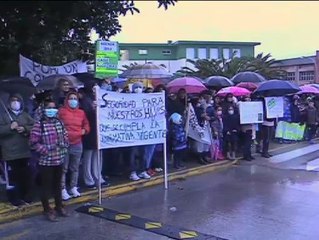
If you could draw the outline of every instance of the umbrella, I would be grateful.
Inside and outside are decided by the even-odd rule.
[[[318,89],[319,89],[319,84],[310,84],[310,86],[312,86]]]
[[[83,82],[83,83],[87,81],[93,80],[97,82],[101,80],[102,79],[96,78],[95,77],[93,73],[85,72],[83,73],[76,73],[71,75],[75,77],[80,81]]]
[[[296,85],[291,82],[287,81],[279,80],[270,80],[260,84],[258,88],[253,92],[253,95],[257,96],[257,95],[266,97],[267,96],[283,96],[289,94],[293,94],[298,92],[302,90]]]
[[[14,77],[12,78],[1,79],[0,82],[0,87],[1,91],[11,94],[17,93],[21,94],[24,99],[26,100],[36,92],[36,89],[30,80],[30,79],[23,77]]]
[[[235,86],[240,87],[250,90],[248,91],[253,91],[257,89],[258,87],[258,85],[254,83],[250,82],[242,82],[240,83]]]
[[[142,65],[136,65],[132,67],[133,68],[124,71],[120,76],[120,77],[124,78],[139,79],[143,78],[144,79],[151,79],[168,78],[172,76],[164,67],[160,66],[150,63],[146,63]]]
[[[190,94],[195,93],[199,93],[204,90],[208,90],[207,89],[198,79],[190,77],[181,77],[183,78],[178,78],[172,81],[167,84],[167,89],[168,87],[169,92],[178,92],[178,90],[182,88],[186,90],[186,92]]]
[[[250,95],[251,92],[248,90],[247,89],[235,86],[231,87],[228,87],[224,88],[219,91],[218,91],[216,95],[224,97],[225,96],[228,94],[231,94],[237,97]]]
[[[261,75],[257,73],[253,72],[241,72],[239,73],[238,73],[234,76],[231,79],[232,82],[236,84],[238,83],[245,82],[252,82],[254,83],[263,82],[267,80]]]
[[[204,85],[210,87],[227,87],[235,85],[227,78],[223,76],[212,76],[207,78],[206,78],[204,82]]]
[[[58,75],[52,75],[47,77],[40,81],[38,85],[37,84],[37,89],[42,90],[51,90],[56,88],[57,86],[58,81],[61,79],[65,79],[69,81],[72,86],[70,87],[78,87],[83,85],[84,84],[75,77],[71,75],[62,75],[56,74]]]
[[[113,78],[111,79],[111,83],[112,83],[116,86],[120,88],[124,88],[126,83],[128,79],[124,78],[116,77],[117,78]]]
[[[296,94],[319,94],[319,89],[316,88],[316,87],[309,85],[305,85],[300,87],[301,91]]]

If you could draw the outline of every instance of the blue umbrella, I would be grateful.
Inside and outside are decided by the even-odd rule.
[[[270,80],[260,84],[258,88],[253,92],[253,95],[258,96],[265,96],[263,97],[272,96],[283,96],[289,94],[293,94],[298,92],[302,90],[297,85],[293,83],[288,81],[278,80]]]

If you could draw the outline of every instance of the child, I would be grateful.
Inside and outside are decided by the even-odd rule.
[[[223,151],[223,147],[222,149],[223,143],[223,124],[222,111],[222,107],[218,105],[214,107],[216,108],[215,109],[216,117],[214,121],[211,124],[212,131],[213,135],[213,140],[214,138],[213,144],[215,147],[215,151],[214,157],[213,155],[214,160],[224,160]]]
[[[185,168],[185,167],[182,163],[182,162],[185,158],[185,154],[187,146],[187,138],[185,130],[183,126],[183,120],[181,115],[177,113],[173,113],[170,118],[170,129],[169,134],[174,156],[174,168],[178,169]]]
[[[235,111],[234,107],[233,106],[229,106],[227,112],[223,117],[223,121],[224,125],[223,131],[225,144],[225,151],[227,154],[227,158],[231,160],[233,160],[236,158],[235,153],[237,149],[238,138],[238,134],[240,129],[240,125],[239,116]]]

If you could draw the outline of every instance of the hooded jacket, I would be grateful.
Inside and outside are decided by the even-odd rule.
[[[8,112],[13,120],[19,124],[17,125],[24,127],[25,131],[22,133],[18,133],[17,130],[11,130],[11,120],[7,113],[1,114],[0,117],[0,145],[2,149],[2,159],[6,161],[15,160],[26,158],[28,158],[31,156],[30,152],[29,143],[28,139],[30,131],[33,126],[34,122],[30,115],[24,111],[24,106],[22,97],[18,94],[14,94],[9,98],[14,97],[18,98],[21,103],[21,109],[17,115],[12,111],[10,107],[8,107]]]
[[[69,139],[70,145],[73,145],[82,143],[82,131],[84,128],[86,134],[90,133],[90,128],[88,120],[84,111],[80,109],[79,108],[79,103],[77,107],[78,108],[73,109],[69,106],[68,101],[69,95],[74,94],[78,96],[78,94],[76,93],[69,93],[66,97],[65,99],[64,106],[59,109],[59,118],[63,123],[67,131]]]

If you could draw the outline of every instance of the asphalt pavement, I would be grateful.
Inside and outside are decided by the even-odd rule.
[[[299,144],[297,149],[293,144],[288,152],[273,152],[275,156],[269,159],[259,158],[251,162],[243,162],[239,165],[217,172],[208,173],[171,183],[169,190],[165,191],[161,185],[155,187],[138,190],[134,192],[104,200],[102,204],[103,210],[108,209],[145,219],[145,222],[159,223],[163,226],[168,225],[174,227],[177,232],[181,229],[194,234],[181,235],[179,239],[198,239],[202,233],[210,239],[217,237],[225,239],[252,240],[284,240],[317,240],[319,235],[318,221],[319,209],[318,203],[319,195],[319,177],[317,161],[319,145]],[[147,239],[170,239],[164,231],[160,234],[156,234],[143,229],[126,225],[124,220],[112,221],[101,218],[93,212],[93,216],[75,211],[74,210],[83,205],[69,207],[72,213],[72,217],[60,219],[57,223],[46,222],[43,216],[38,216],[0,225],[0,239],[32,240],[37,239],[79,239],[117,239],[140,240]]]

